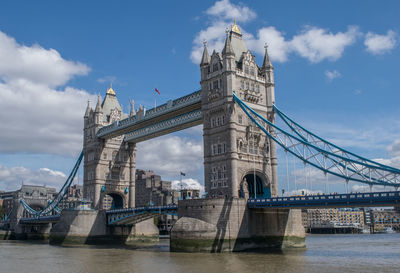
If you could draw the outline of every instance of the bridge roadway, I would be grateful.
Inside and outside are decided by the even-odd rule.
[[[97,133],[97,137],[105,139],[116,137],[125,134],[124,142],[139,142],[151,138],[167,134],[172,132],[182,130],[197,125],[202,124],[203,118],[201,110],[201,90],[200,90],[174,100],[170,100],[166,103],[146,111],[139,111],[134,115],[122,120],[113,123],[107,126],[100,128]]]
[[[361,193],[339,194],[330,194],[303,196],[277,197],[273,198],[253,199],[248,200],[247,205],[249,209],[266,208],[282,208],[295,209],[306,208],[310,209],[315,208],[331,208],[354,207],[371,207],[394,206],[400,206],[400,191],[392,191],[388,192],[377,192]],[[132,225],[136,223],[153,217],[160,214],[167,214],[177,216],[178,205],[173,204],[165,206],[155,206],[119,209],[106,211],[108,225],[123,226],[128,225]],[[19,223],[26,224],[53,223],[59,221],[60,215],[52,215],[50,216],[44,216],[29,218],[21,218]]]

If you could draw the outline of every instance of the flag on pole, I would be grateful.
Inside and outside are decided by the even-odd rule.
[[[180,172],[181,177],[182,176],[185,176],[186,174],[182,172]]]
[[[156,87],[155,90],[160,96],[160,93],[158,89]]]

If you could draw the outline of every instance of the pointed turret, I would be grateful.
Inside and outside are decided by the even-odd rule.
[[[85,113],[84,118],[88,118],[90,114],[91,109],[90,106],[90,99],[89,101],[88,99],[87,106]]]
[[[265,44],[265,54],[263,62],[262,69],[265,70],[269,68],[273,68],[268,52],[268,46],[269,45]]]
[[[135,114],[134,104],[134,100],[133,99],[129,99],[131,111],[130,109],[130,116],[134,116],[136,113]]]
[[[225,56],[229,55],[230,56],[234,56],[235,54],[231,44],[231,41],[229,35],[229,31],[227,28],[226,33],[226,38],[225,45],[222,52],[222,55]]]
[[[95,113],[99,113],[103,110],[102,109],[100,101],[100,96],[98,93],[97,105],[96,103]]]
[[[200,65],[201,66],[202,66],[206,65],[210,63],[210,59],[207,49],[207,41],[205,41],[203,42],[204,46],[202,58]]]

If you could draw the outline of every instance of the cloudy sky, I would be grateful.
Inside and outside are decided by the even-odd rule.
[[[364,156],[400,167],[400,95],[398,74],[400,30],[398,15],[400,5],[399,1],[363,1],[362,6],[356,1],[256,1],[247,2],[229,1],[150,1],[137,2],[121,1],[1,1],[0,6],[0,190],[12,190],[20,187],[21,183],[57,186],[62,185],[81,149],[83,117],[87,100],[94,102],[98,93],[103,96],[111,81],[124,110],[128,113],[129,97],[148,108],[153,107],[155,98],[161,103],[199,89],[200,74],[198,64],[201,56],[203,40],[207,40],[210,53],[214,49],[221,52],[225,36],[225,29],[237,19],[247,45],[261,65],[264,44],[268,43],[275,70],[277,106],[307,128],[337,144]],[[202,127],[195,127],[182,132],[141,143],[137,155],[137,168],[153,169],[167,180],[178,180],[180,171],[186,172],[186,185],[197,186],[203,184],[202,155]],[[314,178],[312,190],[324,189],[325,179],[311,170],[304,171],[300,163],[288,158],[290,169],[286,170],[286,157],[280,152],[279,165],[281,188],[294,189],[294,179],[299,184],[297,188],[304,188],[306,175],[309,183]],[[330,178],[330,189],[343,191],[343,183]],[[155,95],[154,86],[160,90],[161,95]]]

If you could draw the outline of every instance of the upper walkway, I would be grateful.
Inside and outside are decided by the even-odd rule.
[[[146,111],[145,110],[139,111],[134,115],[122,120],[113,123],[107,126],[101,127],[97,133],[97,137],[105,139],[112,138],[126,134],[124,141],[139,142],[151,138],[187,128],[201,124],[203,119],[201,111],[201,90],[200,90],[174,100],[170,100],[166,103]]]

